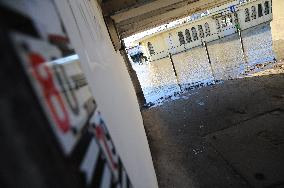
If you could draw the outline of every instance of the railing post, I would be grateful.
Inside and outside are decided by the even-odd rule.
[[[210,65],[211,70],[213,78],[214,78],[214,83],[216,79],[212,65],[212,64],[209,53],[206,41],[205,41],[202,43],[205,48],[208,61]]]
[[[172,57],[171,53],[169,53],[169,57],[172,65],[172,67],[174,71],[175,76],[177,84],[179,87],[180,91],[182,91],[182,89],[180,83],[179,83],[177,74],[174,63]]]
[[[247,58],[245,52],[243,41],[241,30],[240,28],[236,29],[238,30],[238,34],[240,39],[241,47],[243,55],[244,62],[247,64],[248,64]]]

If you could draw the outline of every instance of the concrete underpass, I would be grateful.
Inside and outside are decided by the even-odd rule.
[[[244,74],[238,75],[239,66],[245,63],[235,59],[242,53],[237,35],[208,44],[211,57],[215,55],[216,63],[212,63],[215,78],[212,78],[212,74],[206,59],[206,51],[201,47],[173,55],[172,59],[177,73],[177,79],[174,75],[171,60],[167,58],[141,64],[133,64],[141,84],[146,101],[150,103],[147,107],[142,109],[142,115],[151,151],[159,185],[161,187],[282,187],[284,170],[283,126],[284,122],[284,98],[283,77],[284,69],[281,36],[283,32],[278,30],[282,27],[283,14],[280,9],[282,2],[273,0],[273,21],[269,24],[261,25],[244,31],[242,35],[246,53],[251,55],[251,61],[277,56],[277,62],[267,63],[259,67],[252,67]],[[219,83],[206,85],[206,81],[212,79],[219,80]],[[188,87],[186,83],[195,82],[204,83],[204,84]]]
[[[174,100],[169,99],[155,107],[142,111],[144,123],[149,141],[158,180],[161,187],[282,187],[284,167],[283,160],[283,135],[284,101],[283,74],[284,68],[281,58],[279,41],[273,41],[274,51],[280,57],[277,64],[266,70],[258,70],[249,77],[225,81],[219,84],[191,90]],[[280,26],[280,16],[275,8],[271,34],[274,39],[282,33],[278,30]],[[265,36],[258,36],[260,41],[253,40],[248,43],[261,43]]]

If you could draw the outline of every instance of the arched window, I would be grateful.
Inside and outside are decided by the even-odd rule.
[[[232,18],[231,14],[228,14],[226,17],[226,25],[229,26],[233,25],[232,21],[233,23]]]
[[[221,24],[222,28],[226,27],[227,26],[226,21],[226,16],[223,16],[221,19]]]
[[[236,13],[234,13],[234,20],[235,24],[238,24],[239,22],[238,18],[238,14]]]
[[[202,25],[198,25],[198,29],[200,38],[204,38],[204,33]]]
[[[172,41],[173,36],[172,33],[169,33],[168,42],[171,49],[175,48],[174,47],[173,40]]]
[[[251,18],[252,20],[256,19],[256,8],[257,7],[253,6],[251,8]]]
[[[153,46],[151,42],[148,42],[147,44],[150,55],[154,55],[155,53]]]
[[[185,44],[185,40],[184,37],[183,32],[180,31],[179,33],[178,31],[178,35],[180,44],[181,45]]]
[[[262,4],[258,4],[258,17],[262,17],[263,15],[263,9]]]
[[[249,22],[250,20],[250,13],[248,8],[246,8],[245,11],[245,22]]]
[[[192,40],[190,32],[187,28],[185,31],[186,40],[188,44],[189,43],[193,41]]]
[[[210,32],[210,28],[208,23],[207,22],[203,25],[205,26],[205,30],[206,38],[208,35],[209,37],[211,33]]]
[[[222,31],[221,30],[221,28],[220,23],[218,19],[214,20],[216,21],[216,27],[218,32]]]
[[[193,27],[191,28],[193,39],[194,41],[198,40],[198,37],[197,32],[195,27]]]
[[[264,14],[266,15],[270,13],[269,8],[270,10],[269,5],[269,1],[265,1],[264,6]]]

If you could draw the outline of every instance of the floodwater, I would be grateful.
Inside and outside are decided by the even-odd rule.
[[[133,67],[136,72],[142,88],[147,103],[160,103],[166,99],[173,99],[177,98],[178,93],[186,92],[187,90],[211,84],[219,83],[223,80],[241,78],[248,75],[252,72],[256,72],[272,66],[275,56],[272,47],[272,40],[271,29],[269,23],[265,23],[242,32],[244,52],[242,49],[240,39],[238,34],[234,34],[218,40],[210,42],[207,44],[211,65],[209,63],[206,53],[205,47],[200,46],[172,56],[173,62],[175,66],[177,74],[176,78],[170,59],[166,58],[151,62],[147,62],[142,65],[134,64]]]

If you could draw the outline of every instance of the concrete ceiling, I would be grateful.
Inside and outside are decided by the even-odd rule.
[[[198,12],[212,8],[234,0],[102,0],[101,3],[104,16],[108,19],[112,19],[114,23],[113,23],[120,37],[124,38],[136,33],[141,32],[146,30],[169,22],[192,14]]]

